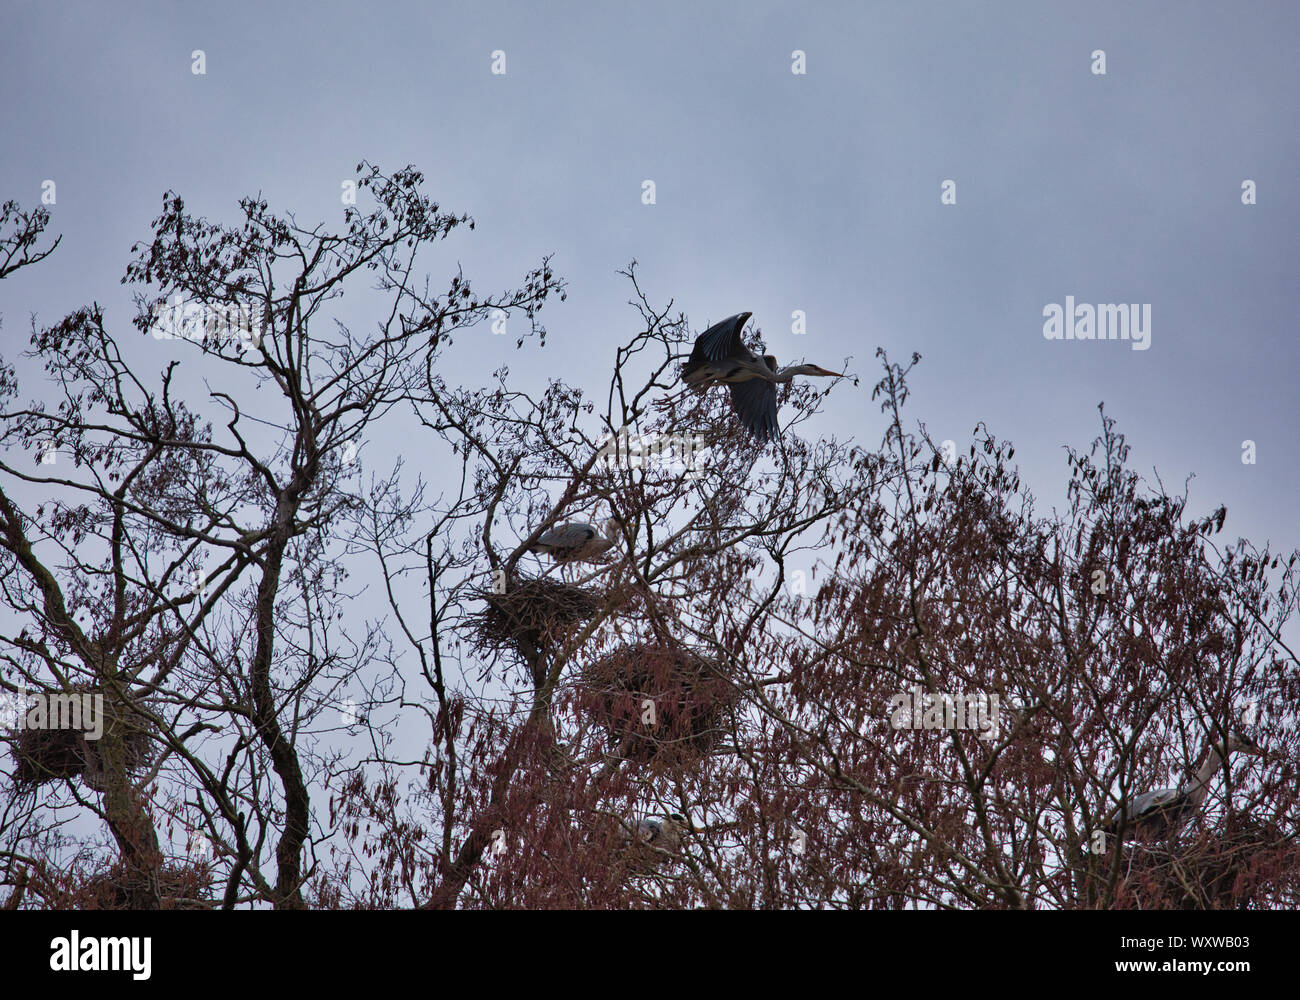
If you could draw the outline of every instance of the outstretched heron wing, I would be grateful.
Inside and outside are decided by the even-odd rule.
[[[754,437],[761,441],[774,439],[778,433],[776,385],[764,379],[756,378],[745,381],[729,383],[732,405],[741,422]]]
[[[751,314],[744,312],[730,317],[709,328],[697,338],[690,360],[690,364],[706,361],[718,363],[733,357],[753,357],[743,344],[741,334],[745,323]]]

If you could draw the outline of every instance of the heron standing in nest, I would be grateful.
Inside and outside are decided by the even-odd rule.
[[[570,522],[548,530],[530,547],[530,551],[542,555],[549,555],[557,564],[568,565],[581,562],[594,563],[608,561],[607,552],[617,544],[618,522],[610,518],[604,524],[603,534],[596,525],[586,522]]]
[[[1229,753],[1237,749],[1259,757],[1267,754],[1245,733],[1229,734],[1227,741],[1220,740],[1212,743],[1206,760],[1197,771],[1193,780],[1172,788],[1162,788],[1140,794],[1128,803],[1121,803],[1099,828],[1109,835],[1122,835],[1123,840],[1172,837],[1201,809],[1207,796],[1209,783],[1220,768],[1224,766]]]

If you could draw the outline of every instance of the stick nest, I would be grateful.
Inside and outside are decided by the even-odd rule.
[[[585,667],[581,673],[578,692],[579,702],[608,733],[609,743],[628,759],[672,766],[692,762],[710,753],[725,732],[725,716],[737,701],[738,692],[717,662],[675,646],[652,643],[641,643],[622,647]]]
[[[102,735],[98,740],[88,739],[85,730],[87,719],[82,715],[83,728],[34,728],[26,724],[9,736],[12,756],[15,762],[15,783],[21,787],[34,787],[48,782],[80,776],[89,788],[103,791],[106,765],[105,741],[119,733],[123,739],[125,763],[128,772],[148,766],[152,759],[151,742],[148,731],[142,727],[144,720],[119,701],[115,694],[92,688],[77,688],[70,692],[39,692],[43,698],[73,696],[81,700],[86,695],[102,695]]]
[[[215,905],[210,898],[214,878],[208,866],[201,864],[165,864],[158,871],[158,896],[160,908],[164,910],[184,909],[188,910],[211,909]],[[119,863],[87,878],[74,890],[64,893],[62,899],[55,898],[56,908],[86,910],[124,910],[129,908],[130,894],[123,866]]]
[[[481,645],[497,649],[517,649],[527,657],[544,646],[549,640],[596,614],[603,605],[603,597],[599,593],[571,584],[545,578],[524,577],[511,581],[505,594],[483,591],[479,595],[487,607],[471,616],[471,629]]]
[[[1213,837],[1196,839],[1192,846],[1161,871],[1163,877],[1161,888],[1169,906],[1181,909],[1230,909],[1267,907],[1270,892],[1288,884],[1295,888],[1297,852],[1290,840],[1273,824],[1260,822],[1248,816],[1239,814],[1231,817]]]
[[[1277,899],[1293,899],[1300,884],[1300,848],[1273,823],[1238,813],[1195,836],[1155,843],[1140,842],[1127,847],[1119,859],[1123,869],[1123,881],[1116,896],[1118,908],[1163,909],[1238,909],[1277,908]]]

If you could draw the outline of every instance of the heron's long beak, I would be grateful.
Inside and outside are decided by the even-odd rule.
[[[820,375],[834,377],[844,377],[843,373],[839,373],[815,366],[818,367],[818,374]]]

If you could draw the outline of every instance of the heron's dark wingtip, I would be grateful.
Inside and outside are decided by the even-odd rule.
[[[765,444],[778,438],[780,433],[774,423],[766,419],[762,418],[751,424],[746,425],[746,429],[754,439],[761,444]]]

